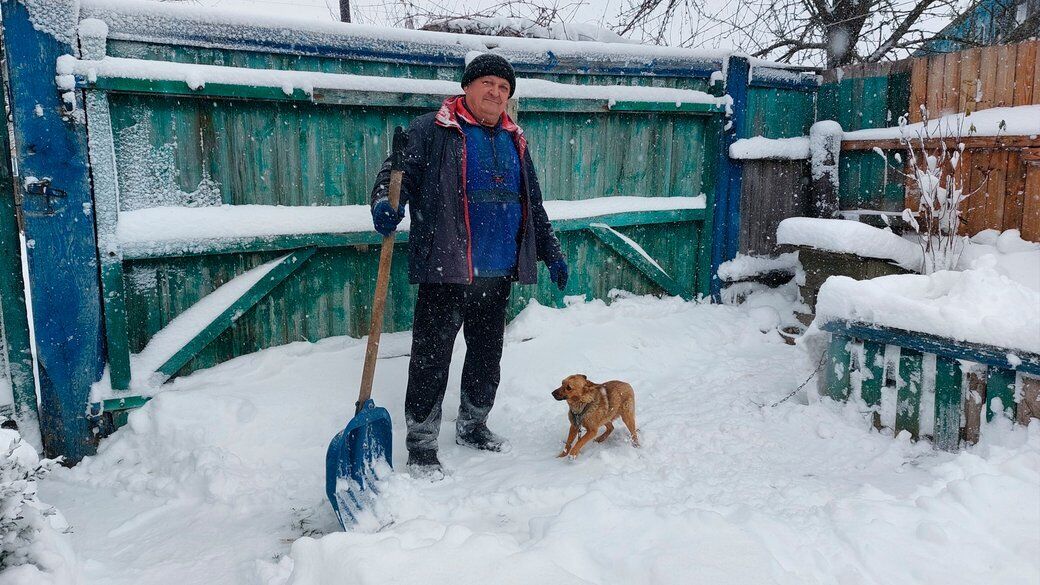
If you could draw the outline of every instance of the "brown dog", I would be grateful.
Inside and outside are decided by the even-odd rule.
[[[593,438],[600,443],[606,440],[613,430],[613,421],[620,416],[631,434],[633,446],[639,447],[635,417],[635,406],[634,391],[628,383],[616,380],[598,384],[589,381],[585,375],[578,374],[569,376],[563,380],[560,387],[552,392],[554,399],[568,402],[570,427],[563,452],[558,456],[576,458],[584,446]],[[579,431],[583,426],[587,431],[574,443]],[[607,427],[601,436],[596,437],[599,427]]]

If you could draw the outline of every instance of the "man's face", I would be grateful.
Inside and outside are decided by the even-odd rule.
[[[466,98],[466,103],[473,114],[477,116],[480,123],[491,126],[496,125],[506,108],[510,92],[510,84],[506,79],[492,75],[488,75],[475,79],[463,88]]]

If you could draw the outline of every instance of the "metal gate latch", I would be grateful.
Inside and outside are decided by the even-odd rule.
[[[53,206],[53,200],[56,199],[66,198],[67,195],[65,191],[52,187],[50,179],[43,179],[27,182],[25,186],[28,195],[37,196],[41,196],[45,198],[45,204],[44,213],[49,216],[53,216],[56,212]]]

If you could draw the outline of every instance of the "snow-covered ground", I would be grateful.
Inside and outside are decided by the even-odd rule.
[[[73,528],[70,537],[82,568],[80,584],[130,585],[418,583],[423,585],[484,583],[713,584],[1038,584],[1040,575],[1040,424],[1013,428],[1004,420],[991,425],[980,444],[954,455],[871,430],[869,417],[854,406],[806,399],[805,393],[769,407],[797,388],[813,369],[801,348],[785,345],[772,326],[789,318],[791,300],[761,292],[739,308],[643,297],[574,304],[563,310],[531,305],[508,329],[499,397],[489,425],[513,441],[508,454],[484,454],[458,447],[452,440],[460,372],[454,368],[446,401],[440,456],[452,474],[437,484],[410,478],[405,469],[403,401],[410,338],[407,333],[384,336],[373,397],[394,416],[396,473],[385,484],[379,511],[391,524],[342,533],[323,494],[324,449],[352,414],[364,349],[363,340],[337,338],[270,349],[184,378],[129,418],[131,423],[103,442],[100,453],[73,469],[55,471],[40,485],[40,499],[61,509]],[[635,386],[642,448],[633,448],[620,426],[605,444],[593,444],[576,460],[557,459],[567,427],[565,405],[550,398],[562,377],[581,372],[598,382],[619,377]]]

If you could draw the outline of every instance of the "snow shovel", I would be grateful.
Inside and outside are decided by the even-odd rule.
[[[394,234],[383,237],[378,269],[377,280],[360,390],[354,417],[332,441],[328,449],[326,459],[326,493],[343,529],[356,525],[358,513],[368,505],[377,493],[376,483],[379,472],[392,468],[392,429],[390,415],[385,408],[377,407],[371,398],[371,394],[393,254]],[[391,168],[388,199],[394,210],[398,207],[403,171],[403,154],[408,136],[401,127],[396,127],[392,141]]]

